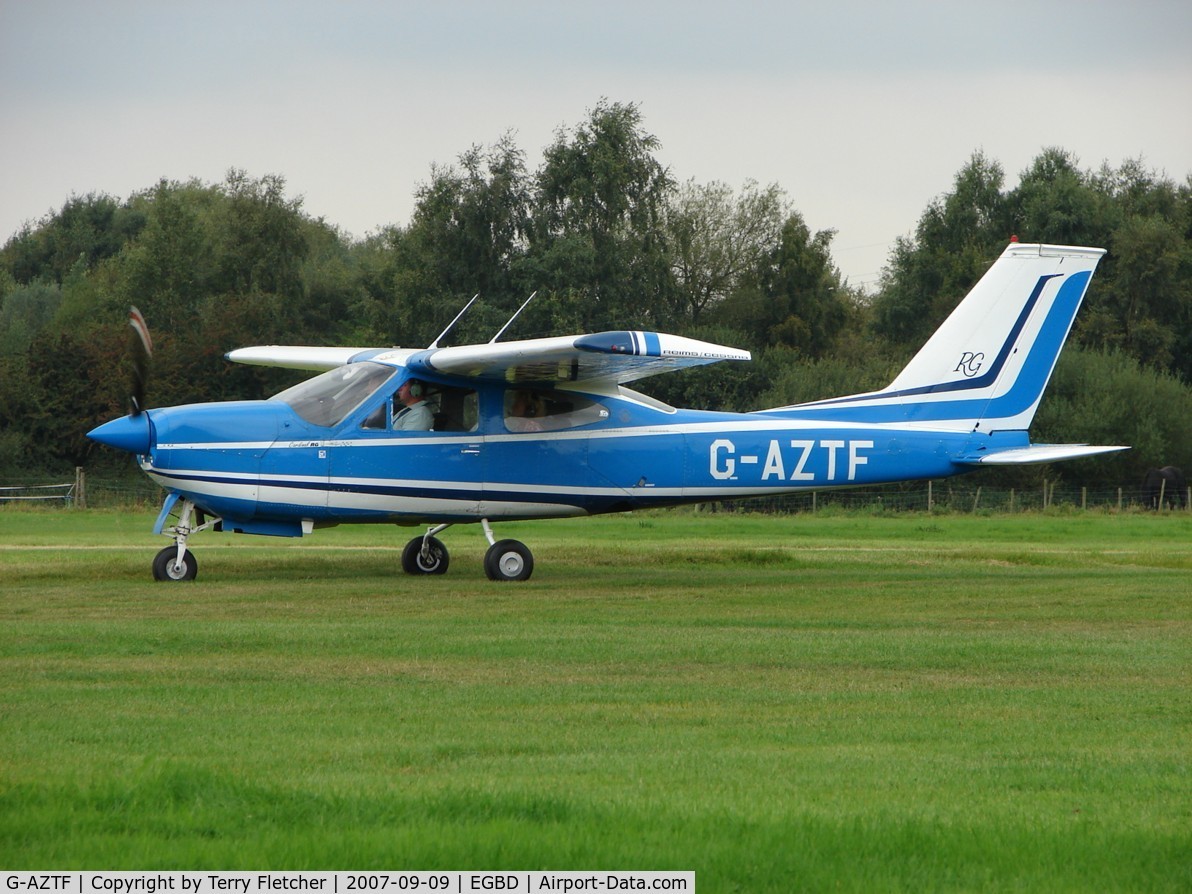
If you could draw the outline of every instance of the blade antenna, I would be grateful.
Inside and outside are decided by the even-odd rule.
[[[516,319],[529,303],[533,300],[537,293],[536,289],[496,334],[490,339],[489,344],[495,343],[499,338],[509,327]]]
[[[434,349],[439,347],[439,342],[455,325],[459,320],[479,297],[478,292],[464,307],[451,322],[428,347],[428,349]]]

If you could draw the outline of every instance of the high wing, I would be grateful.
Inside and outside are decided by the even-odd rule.
[[[613,331],[601,333],[420,350],[400,349],[332,348],[290,346],[266,346],[237,349],[226,356],[234,362],[323,371],[346,363],[370,360],[405,366],[417,373],[431,373],[515,384],[568,384],[590,388],[611,387],[661,373],[726,360],[751,360],[750,352],[675,335],[641,331]]]
[[[595,334],[436,349],[410,357],[409,366],[443,374],[471,377],[514,384],[547,383],[581,383],[586,386],[615,385],[674,370],[726,360],[750,360],[752,355],[747,351],[668,334],[638,331],[615,331]]]

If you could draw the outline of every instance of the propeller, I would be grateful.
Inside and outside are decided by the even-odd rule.
[[[134,334],[130,336],[133,373],[129,397],[130,411],[128,416],[114,419],[88,432],[88,437],[98,442],[138,456],[149,454],[153,447],[154,432],[151,418],[145,411],[145,394],[152,351],[152,340],[144,317],[136,307],[130,307],[129,324]]]
[[[130,307],[129,324],[134,334],[131,338],[131,349],[133,369],[130,397],[130,416],[137,417],[145,410],[145,394],[152,354],[152,340],[144,317],[136,307]]]

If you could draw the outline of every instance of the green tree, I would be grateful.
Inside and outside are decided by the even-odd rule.
[[[16,286],[6,293],[0,303],[0,355],[14,355],[24,352],[38,333],[52,322],[62,301],[62,290],[58,284],[36,281],[28,285]]]
[[[674,183],[653,154],[660,145],[657,138],[643,130],[637,105],[602,102],[590,114],[588,120],[570,132],[559,130],[554,143],[545,150],[543,163],[537,175],[528,274],[546,289],[573,293],[582,312],[584,329],[659,324],[668,318],[672,280],[662,224],[665,201]]]
[[[827,230],[812,233],[799,213],[791,211],[783,222],[776,239],[757,259],[754,267],[729,298],[717,306],[711,317],[714,321],[745,333],[750,346],[756,351],[772,345],[793,348],[805,357],[821,356],[832,348],[835,338],[850,317],[848,299],[838,270],[832,261],[830,247],[835,231]]]
[[[121,316],[129,304],[138,306],[155,327],[178,331],[192,326],[203,301],[215,287],[216,250],[209,221],[211,205],[217,200],[211,189],[193,181],[183,184],[163,180],[134,199],[144,215],[146,223],[138,238],[126,247],[118,260],[120,286],[113,311],[115,316]]]
[[[697,326],[705,311],[723,302],[762,267],[780,241],[785,219],[790,212],[782,190],[775,183],[763,188],[749,180],[737,196],[728,185],[718,182],[702,185],[689,181],[680,187],[665,205],[665,229],[675,283],[673,317]]]
[[[1178,188],[1171,180],[1145,169],[1140,160],[1129,160],[1116,169],[1105,166],[1089,180],[1104,209],[1104,219],[1112,229],[1105,246],[1111,250],[1099,268],[1088,297],[1088,306],[1077,319],[1077,337],[1081,343],[1103,349],[1122,349],[1148,366],[1171,371],[1192,383],[1192,207],[1188,188]]]
[[[398,226],[388,226],[355,243],[349,249],[359,291],[348,312],[354,329],[344,337],[349,344],[385,344],[406,345],[417,343],[408,339],[411,304],[401,297],[416,295],[419,291],[408,281],[410,264],[402,263],[406,231]]]
[[[351,249],[351,241],[338,231],[321,220],[305,222],[306,236],[310,251],[302,266],[301,275],[305,293],[304,310],[300,325],[305,333],[319,332],[336,343],[351,344],[358,331],[358,323],[353,319],[355,310],[365,293],[361,282],[362,276],[357,256]]]
[[[1012,232],[1009,211],[1001,191],[1005,175],[1001,165],[978,151],[957,175],[951,192],[932,201],[919,220],[913,239],[897,239],[878,294],[873,301],[873,325],[876,336],[901,346],[906,353],[915,350],[937,328],[1005,246]]]
[[[1173,375],[1140,365],[1132,356],[1119,352],[1105,353],[1072,346],[1064,350],[1039,409],[1031,435],[1038,442],[1118,444],[1131,446],[1130,450],[1080,463],[1064,463],[1038,470],[1037,475],[1106,486],[1137,486],[1148,469],[1172,464],[1192,471],[1192,389]]]
[[[526,251],[526,235],[529,224],[531,183],[525,169],[524,154],[508,134],[486,150],[476,145],[460,156],[458,166],[433,166],[431,181],[419,188],[412,223],[392,240],[400,273],[393,282],[395,302],[412,305],[407,313],[399,314],[407,328],[402,337],[426,344],[437,335],[469,298],[478,293],[481,299],[450,338],[489,337],[523,297],[517,271]]]
[[[226,293],[244,295],[255,291],[276,294],[284,298],[301,300],[302,295],[302,265],[310,251],[301,214],[301,199],[288,200],[285,196],[285,180],[279,175],[267,175],[258,179],[250,178],[243,170],[233,169],[228,172],[224,186],[227,199],[221,206],[217,249],[219,256],[219,284]]]
[[[1106,246],[1109,242],[1112,216],[1103,196],[1092,184],[1091,177],[1079,169],[1076,157],[1067,151],[1052,147],[1044,150],[1021,176],[1018,186],[1006,196],[1015,231],[1023,241],[1072,245]]]
[[[108,195],[92,193],[82,197],[72,196],[58,212],[46,216],[35,226],[28,224],[7,242],[0,254],[0,265],[7,269],[18,283],[26,284],[38,280],[62,283],[80,260],[88,270],[101,261],[118,253],[127,242],[135,237],[144,224],[144,218],[138,211]]]
[[[1171,369],[1178,337],[1192,324],[1192,280],[1187,276],[1192,267],[1192,250],[1173,222],[1158,216],[1129,216],[1114,232],[1112,248],[1117,260],[1112,283],[1106,288],[1107,304],[1114,307],[1121,324],[1125,347],[1134,357],[1158,369]]]

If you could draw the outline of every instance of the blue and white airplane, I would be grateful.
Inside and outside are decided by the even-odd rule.
[[[231,361],[324,372],[265,401],[225,402],[143,410],[138,396],[132,414],[97,427],[88,437],[134,455],[143,471],[168,492],[154,531],[173,538],[152,563],[157,580],[193,580],[198,568],[187,542],[202,530],[296,537],[345,522],[428,526],[403,549],[402,568],[413,575],[445,573],[449,554],[438,535],[452,524],[480,521],[489,543],[484,570],[493,580],[525,580],[533,573],[533,554],[519,541],[494,538],[490,521],[572,517],[719,500],[947,477],[982,466],[1044,463],[1124,449],[1116,446],[1031,444],[1027,431],[1103,249],[1014,243],[1009,246],[894,381],[879,391],[748,413],[675,409],[625,386],[644,377],[714,362],[750,360],[749,352],[668,334],[627,331],[440,348],[392,349],[280,346],[242,348],[226,355]],[[412,431],[402,410],[411,405],[424,422]]]

